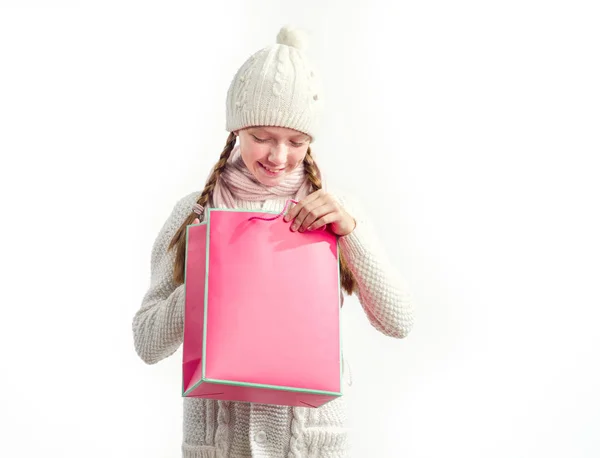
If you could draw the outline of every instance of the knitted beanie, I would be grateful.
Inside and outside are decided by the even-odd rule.
[[[277,37],[276,44],[263,48],[252,55],[239,69],[231,83],[227,95],[226,118],[226,128],[229,132],[253,126],[274,126],[290,128],[311,136],[314,142],[320,105],[318,88],[319,83],[313,69],[304,52],[305,36],[301,31],[283,26]]]

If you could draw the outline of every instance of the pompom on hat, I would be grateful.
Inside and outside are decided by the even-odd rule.
[[[314,70],[305,53],[307,39],[306,34],[299,30],[286,26],[281,29],[274,44],[257,51],[242,65],[233,78],[227,94],[226,111],[226,129],[230,132],[253,126],[274,126],[290,128],[308,134],[314,142],[320,109],[319,83]]]

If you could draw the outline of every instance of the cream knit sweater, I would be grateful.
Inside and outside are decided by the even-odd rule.
[[[344,457],[348,451],[349,443],[345,424],[346,416],[343,395],[319,408],[300,408],[188,398],[183,399],[184,419],[182,453],[183,458],[221,458]],[[134,347],[144,363],[154,364],[176,352],[183,340],[184,302],[184,285],[175,286],[172,279],[174,252],[167,252],[168,242],[190,212],[200,193],[195,192],[180,199],[162,228],[154,244],[151,259],[151,284],[133,320]],[[396,338],[404,338],[413,326],[413,302],[406,280],[388,264],[383,253],[377,246],[363,215],[344,199],[336,195],[337,199],[357,221],[357,227],[352,233],[340,239],[340,246],[358,283],[358,297],[371,324],[383,334]],[[284,208],[285,199],[260,202],[237,202],[236,207],[269,211],[280,211]]]

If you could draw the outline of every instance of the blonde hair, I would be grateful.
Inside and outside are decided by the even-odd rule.
[[[176,249],[173,278],[175,285],[183,284],[184,280],[186,248],[186,234],[187,226],[193,223],[198,216],[191,210],[190,215],[186,218],[171,240],[169,246],[169,250]],[[228,137],[224,148],[208,179],[202,192],[197,202],[201,207],[206,208],[211,198],[213,191],[221,173],[225,168],[228,160],[235,146],[236,140],[236,135],[232,132]],[[311,184],[313,192],[322,188],[321,174],[309,147],[305,156],[303,163],[307,177]],[[343,289],[350,295],[356,290],[356,281],[346,262],[344,256],[340,252],[340,282]]]

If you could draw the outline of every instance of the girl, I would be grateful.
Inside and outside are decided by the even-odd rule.
[[[195,192],[179,200],[154,243],[151,259],[151,284],[132,323],[136,351],[145,363],[154,364],[173,354],[183,342],[185,241],[186,227],[202,220],[205,206],[281,211],[289,198],[299,201],[284,217],[296,231],[316,230],[326,225],[339,236],[342,288],[348,294],[356,293],[369,320],[381,333],[396,338],[403,338],[410,332],[413,322],[413,304],[404,278],[394,272],[376,249],[365,218],[349,207],[346,200],[323,190],[320,172],[313,158],[310,145],[314,140],[319,100],[315,87],[315,76],[300,46],[300,36],[292,29],[282,28],[275,44],[258,51],[245,62],[235,75],[227,94],[227,129],[230,133],[219,159],[201,192]],[[258,457],[267,458],[296,457],[346,457],[348,446],[344,400],[340,397],[316,409],[221,401],[195,398],[183,398],[184,424],[182,451],[184,458]]]

